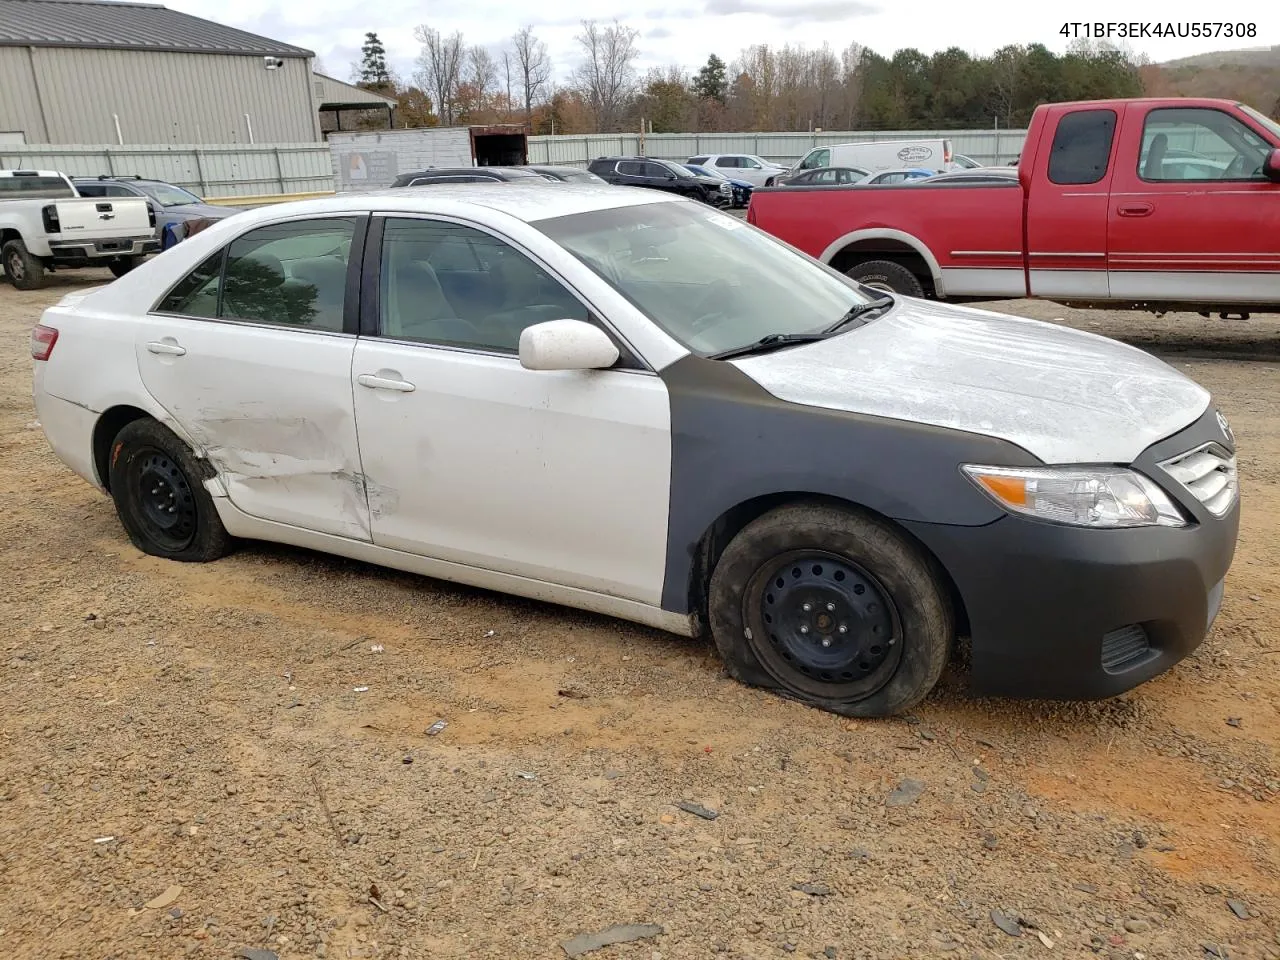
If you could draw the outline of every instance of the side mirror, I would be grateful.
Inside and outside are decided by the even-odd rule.
[[[1280,149],[1272,149],[1264,161],[1262,170],[1265,177],[1272,182],[1280,182]]]
[[[666,180],[676,180],[676,174],[668,172],[666,175]]]
[[[523,329],[519,343],[519,356],[522,367],[532,370],[579,370],[610,368],[620,358],[619,350],[604,332],[594,325],[579,320],[563,319],[536,324]]]

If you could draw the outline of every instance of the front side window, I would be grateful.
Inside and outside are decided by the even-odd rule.
[[[1140,178],[1150,182],[1172,181],[1265,180],[1263,165],[1271,147],[1255,132],[1227,113],[1209,108],[1163,108],[1150,111],[1145,118],[1138,167]]]
[[[763,169],[762,164],[754,158],[750,157],[739,158],[740,161],[739,166],[745,168],[758,170]]]
[[[709,157],[705,156],[691,158],[688,162],[691,164],[698,166],[704,166],[708,161]]]
[[[835,184],[837,181],[837,174],[835,170],[831,169],[824,169],[812,175],[809,182],[820,184]]]
[[[380,333],[394,339],[518,355],[520,334],[528,326],[552,320],[567,319],[589,320],[589,310],[561,284],[522,252],[479,229],[450,222],[408,218],[386,219],[381,257],[381,282],[379,294]]]
[[[768,334],[821,331],[841,319],[851,307],[869,299],[856,284],[734,217],[698,204],[659,203],[640,207],[625,207],[535,221],[532,225],[550,237],[614,287],[665,332],[694,352],[708,355],[749,344]]]
[[[1117,119],[1116,111],[1104,109],[1069,112],[1060,118],[1054,137],[1049,160],[1048,177],[1052,183],[1060,185],[1086,185],[1100,182],[1107,172]]]
[[[329,332],[342,332],[348,265],[357,218],[330,218],[273,224],[250,231],[201,264],[170,291],[157,307],[157,312],[204,318],[235,320]]]
[[[801,162],[799,166],[800,169],[816,169],[829,166],[830,162],[830,151],[827,149],[821,149],[810,152]]]

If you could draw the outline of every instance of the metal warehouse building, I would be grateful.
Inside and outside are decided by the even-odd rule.
[[[0,0],[0,142],[33,144],[304,143],[322,140],[313,83],[312,52],[151,4],[97,0]]]

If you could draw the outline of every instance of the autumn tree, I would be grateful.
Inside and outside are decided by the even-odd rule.
[[[593,20],[583,20],[581,33],[576,38],[585,58],[574,71],[574,81],[593,113],[595,132],[614,131],[635,88],[635,62],[638,56],[636,42],[640,32],[634,28],[621,25],[617,20],[602,28]]]
[[[552,66],[545,43],[536,37],[531,26],[523,26],[512,38],[511,56],[514,61],[517,84],[523,103],[527,123],[531,120],[533,105],[540,99],[551,76]]]
[[[441,121],[446,125],[454,125],[457,112],[457,96],[464,66],[464,43],[462,34],[458,31],[446,38],[437,30],[426,25],[415,27],[415,38],[421,46],[414,78],[418,86],[428,91],[433,98]]]

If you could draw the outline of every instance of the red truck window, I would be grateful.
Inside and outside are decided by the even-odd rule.
[[[1060,185],[1084,185],[1098,183],[1106,176],[1118,116],[1113,110],[1099,109],[1072,112],[1062,115],[1055,133],[1048,168],[1048,178],[1052,183]]]
[[[1137,173],[1142,180],[1150,182],[1180,181],[1265,180],[1262,168],[1271,148],[1260,136],[1234,117],[1220,110],[1209,108],[1161,108],[1152,110],[1145,119]]]

